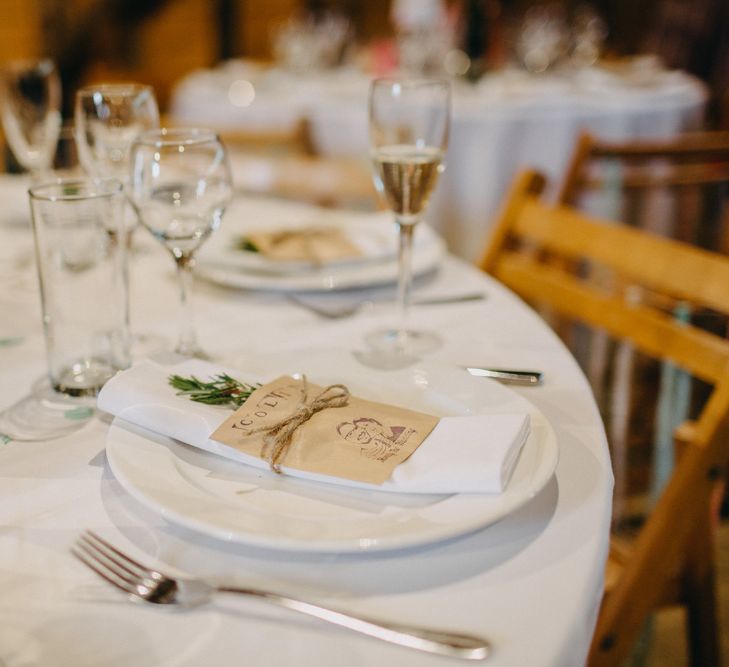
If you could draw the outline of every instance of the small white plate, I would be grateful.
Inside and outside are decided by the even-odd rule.
[[[331,270],[345,266],[392,260],[396,258],[398,245],[398,231],[390,215],[375,214],[352,217],[327,211],[320,211],[314,216],[289,220],[277,226],[272,223],[251,225],[247,234],[257,231],[270,232],[292,232],[314,228],[326,228],[340,230],[344,235],[361,253],[356,256],[330,260],[318,265],[310,261],[273,259],[259,252],[237,247],[247,233],[228,229],[213,237],[201,252],[202,261],[235,270],[276,276],[314,272],[322,269]],[[423,225],[417,236],[417,246],[429,243],[434,233]]]
[[[201,248],[196,268],[197,275],[214,283],[236,288],[284,291],[329,291],[389,284],[396,282],[398,271],[397,253],[398,241],[397,228],[389,214],[370,214],[329,210],[300,205],[296,207],[281,205],[263,208],[257,202],[254,210],[246,215],[235,209],[231,220],[224,219],[221,229]],[[340,228],[362,252],[361,256],[326,263],[322,266],[314,266],[310,263],[273,260],[255,252],[234,249],[241,236],[256,230],[272,231],[286,229],[299,229],[312,226],[326,226]],[[412,264],[413,274],[417,276],[435,270],[445,253],[445,243],[427,224],[421,224],[415,230],[413,246]]]
[[[458,368],[429,363],[387,374],[363,367],[339,354],[311,354],[306,356],[305,367],[298,366],[312,381],[324,384],[342,380],[359,396],[398,404],[439,415],[472,414],[525,411],[531,414],[531,431],[506,491],[500,494],[417,495],[365,490],[331,484],[320,484],[278,475],[239,464],[150,432],[117,418],[109,430],[106,447],[108,460],[115,477],[131,495],[172,522],[224,541],[275,549],[317,552],[358,552],[395,549],[429,543],[464,534],[496,522],[526,503],[546,485],[555,470],[559,449],[551,425],[535,407],[514,392],[494,382],[470,376]],[[293,369],[290,361],[276,364],[268,362],[265,375],[273,376]]]

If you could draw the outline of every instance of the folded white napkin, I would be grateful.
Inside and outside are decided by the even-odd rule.
[[[389,213],[334,212],[312,206],[294,208],[254,203],[250,210],[242,211],[234,206],[226,213],[226,228],[222,233],[211,238],[201,251],[200,260],[204,263],[212,263],[218,266],[236,270],[283,274],[311,271],[324,265],[330,267],[388,260],[395,258],[398,245],[398,232]],[[252,252],[239,249],[240,240],[254,233],[293,232],[308,230],[314,228],[327,228],[339,230],[350,244],[358,251],[356,255],[330,258],[322,262],[313,263],[309,260],[271,258],[262,253]],[[425,244],[432,244],[436,238],[435,233],[425,225],[419,225],[415,237],[416,252]],[[256,209],[260,209],[260,214],[256,216]]]
[[[529,415],[522,414],[507,414],[443,417],[426,439],[407,460],[397,467],[388,481],[378,486],[282,467],[289,475],[317,481],[406,493],[499,493],[505,489],[529,433]],[[117,375],[106,383],[98,398],[99,409],[159,434],[171,437],[198,448],[259,468],[268,468],[268,463],[210,439],[210,435],[230,413],[230,408],[197,403],[184,396],[178,396],[168,382],[168,375],[175,374],[206,379],[223,371],[244,382],[254,382],[259,379],[238,371],[191,359],[173,366],[163,366],[147,360]]]

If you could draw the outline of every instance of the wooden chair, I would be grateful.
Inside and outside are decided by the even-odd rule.
[[[729,340],[677,320],[660,304],[677,299],[725,314],[729,313],[729,258],[691,245],[590,216],[564,204],[548,204],[539,199],[545,180],[535,172],[524,172],[516,180],[492,230],[489,243],[479,265],[533,305],[546,304],[560,314],[607,332],[612,338],[628,341],[637,349],[654,358],[672,362],[712,386],[711,393],[693,421],[683,424],[675,434],[681,449],[671,477],[631,545],[611,549],[606,579],[607,586],[590,654],[590,665],[618,665],[630,652],[650,613],[665,602],[686,604],[691,664],[704,667],[719,664],[710,502],[713,491],[729,460]],[[583,270],[573,270],[586,264],[607,267],[622,278],[611,287],[594,281]],[[651,292],[656,298],[637,303],[631,301],[630,290],[634,285]]]

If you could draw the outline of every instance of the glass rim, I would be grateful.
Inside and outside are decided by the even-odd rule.
[[[158,147],[163,148],[164,147],[184,145],[187,146],[193,146],[213,141],[220,142],[220,138],[216,131],[209,128],[199,127],[176,127],[168,128],[164,127],[160,128],[147,130],[138,135],[134,140],[132,145],[140,145]]]
[[[449,80],[445,78],[431,77],[408,77],[386,76],[373,79],[371,83],[371,87],[382,85],[393,85],[397,84],[403,87],[411,88],[433,86],[440,86],[450,91],[451,85]]]
[[[122,94],[128,91],[136,93],[143,92],[153,93],[153,88],[151,85],[133,81],[125,82],[102,82],[94,84],[86,84],[80,87],[76,92],[77,98],[86,97],[90,97],[97,93],[108,94],[106,93],[117,94]]]
[[[61,201],[74,201],[106,198],[121,194],[123,190],[123,184],[120,179],[113,177],[97,177],[70,176],[52,179],[31,186],[27,191],[32,200],[52,202]],[[79,189],[84,188],[83,192],[74,194],[66,193],[62,190],[75,187]]]

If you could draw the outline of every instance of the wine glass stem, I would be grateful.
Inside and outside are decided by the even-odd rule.
[[[192,302],[192,292],[194,257],[187,255],[175,256],[180,293],[180,332],[176,352],[183,355],[192,356],[197,352],[198,346],[194,325]]]
[[[412,284],[412,252],[415,223],[404,223],[398,220],[399,232],[398,278],[397,301],[400,313],[400,321],[398,329],[398,343],[403,346],[407,336]]]

